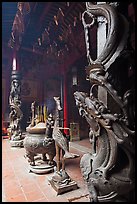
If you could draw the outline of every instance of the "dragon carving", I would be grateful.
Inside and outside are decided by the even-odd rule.
[[[135,111],[134,107],[135,103],[134,96],[134,80],[130,80],[134,75],[134,65],[132,59],[133,59],[133,55],[132,51],[126,48],[127,43],[129,26],[126,18],[118,13],[114,5],[104,4],[94,4],[87,1],[86,6],[87,10],[83,13],[82,18],[85,33],[85,37],[87,52],[87,57],[89,65],[86,69],[87,75],[92,86],[89,94],[77,91],[74,93],[74,97],[79,110],[79,114],[84,117],[89,125],[89,139],[92,144],[92,152],[84,155],[81,159],[80,165],[83,176],[87,184],[91,202],[132,201],[134,200],[134,194],[135,182],[134,175],[135,171],[134,167],[135,153]],[[95,23],[98,16],[102,16],[107,20],[108,30],[106,42],[102,51],[96,60],[92,60],[90,53],[89,30]],[[109,108],[104,105],[95,94],[94,87],[103,87],[107,92],[109,97],[111,97],[120,111],[116,112],[113,112],[112,108]],[[124,67],[122,63],[121,63],[123,59],[128,61]],[[91,20],[87,24],[86,19],[87,15]],[[132,76],[127,75],[132,68]],[[122,85],[123,80],[125,84],[122,88]],[[127,82],[132,81],[132,84]],[[125,73],[120,75],[121,72]]]

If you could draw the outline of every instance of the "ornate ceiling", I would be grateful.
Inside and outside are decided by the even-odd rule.
[[[51,49],[58,46],[59,50],[66,44],[66,50],[68,41],[72,40],[69,37],[72,32],[75,32],[81,28],[83,29],[81,19],[81,15],[85,8],[85,2],[24,2],[29,4],[30,8],[30,12],[26,15],[23,16],[24,26],[24,31],[22,39],[21,46],[34,50],[36,47],[47,48],[47,46]],[[3,42],[7,43],[10,39],[12,32],[15,17],[18,11],[18,2],[2,2],[2,38]],[[70,42],[68,43],[74,43]]]
[[[11,33],[11,31],[13,23],[17,10],[17,2],[2,2],[2,41],[6,43],[9,41]]]

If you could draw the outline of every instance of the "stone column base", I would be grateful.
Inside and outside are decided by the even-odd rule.
[[[23,143],[24,139],[21,140],[13,141],[11,139],[10,143],[11,147],[24,147]]]

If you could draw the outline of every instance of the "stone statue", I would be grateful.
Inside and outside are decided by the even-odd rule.
[[[51,180],[50,181],[50,182],[53,187],[58,193],[59,194],[63,192],[64,191],[75,189],[77,188],[77,184],[71,179],[65,169],[65,159],[74,158],[79,156],[79,155],[69,152],[69,148],[67,138],[65,137],[60,129],[59,124],[59,111],[63,110],[62,109],[60,103],[60,98],[58,97],[54,97],[54,99],[56,103],[56,108],[54,118],[55,116],[53,131],[52,136],[55,141],[56,153],[56,157],[57,167]],[[69,188],[67,188],[67,185],[69,185]],[[64,190],[63,188],[64,185]]]
[[[53,131],[52,127],[54,123],[53,116],[52,114],[49,114],[47,119],[46,122],[46,135],[48,138],[52,138],[52,131]]]
[[[31,122],[30,127],[34,127],[35,123],[35,102],[36,101],[32,102],[31,107],[32,118]]]

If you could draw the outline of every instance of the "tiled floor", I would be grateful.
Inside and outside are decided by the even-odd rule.
[[[2,202],[89,202],[88,191],[81,174],[79,164],[80,166],[80,159],[83,154],[90,149],[90,144],[88,139],[74,142],[70,142],[70,151],[80,155],[80,158],[70,159],[66,161],[66,169],[71,178],[77,182],[79,188],[75,190],[59,195],[57,195],[56,191],[52,188],[48,181],[51,176],[52,178],[53,172],[46,174],[41,174],[30,173],[29,171],[27,159],[24,158],[25,152],[25,148],[15,148],[10,146],[10,140],[6,139],[3,139],[2,142],[2,195]]]

